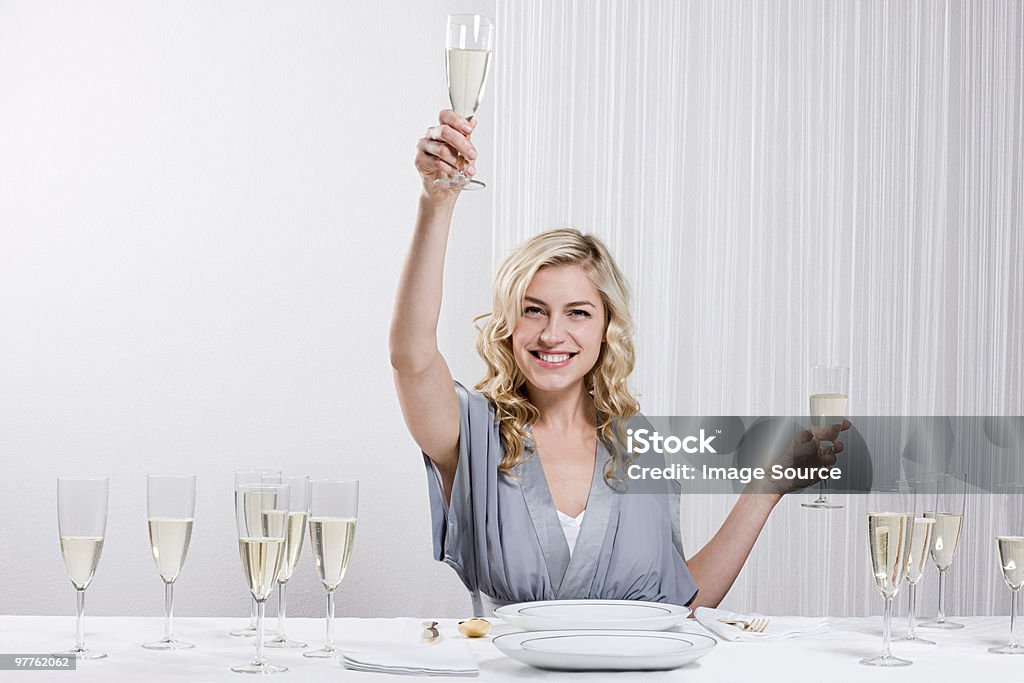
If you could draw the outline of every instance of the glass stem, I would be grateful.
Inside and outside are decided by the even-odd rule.
[[[263,666],[266,662],[264,658],[264,629],[265,607],[265,601],[257,601],[256,605],[257,609],[256,628],[256,657],[253,663],[256,666]]]
[[[892,609],[892,598],[886,598],[883,616],[883,651],[882,655],[885,659],[891,657],[890,642],[890,632]]]
[[[938,606],[937,623],[945,623],[944,594],[944,582],[945,570],[939,570],[938,589]]]
[[[278,640],[282,641],[286,640],[285,629],[286,607],[286,583],[279,583],[279,599],[278,622]]]
[[[76,650],[81,651],[85,651],[84,636],[84,620],[85,598],[85,592],[82,588],[76,591],[77,595],[77,609],[76,632]]]
[[[909,584],[909,600],[908,623],[908,638],[914,638],[916,634],[916,584]]]
[[[255,630],[256,626],[256,622],[257,606],[254,598],[250,607],[250,623],[248,628],[251,630]]]
[[[165,582],[165,641],[169,642],[173,640],[172,633],[173,605],[173,582]]]
[[[1010,625],[1010,647],[1018,647],[1018,644],[1016,630],[1016,620],[1018,608],[1019,594],[1019,589],[1011,589]]]
[[[335,613],[335,608],[334,591],[328,591],[327,612],[326,639],[325,650],[334,650],[333,630]]]

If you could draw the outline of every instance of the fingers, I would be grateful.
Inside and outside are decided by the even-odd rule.
[[[448,125],[460,131],[468,136],[476,126],[476,120],[468,120],[458,115],[450,109],[446,109],[439,112],[439,122],[443,125]]]
[[[429,157],[434,157],[454,168],[460,164],[457,156],[447,144],[428,138],[421,138],[416,145],[419,152]]]
[[[438,157],[421,150],[418,152],[415,163],[417,169],[424,174],[433,174],[437,173],[451,177],[457,175],[458,171],[456,166]]]
[[[475,148],[466,135],[461,132],[451,125],[447,124],[443,124],[427,129],[426,138],[441,141],[447,144],[457,153],[470,160],[476,159],[477,153]]]

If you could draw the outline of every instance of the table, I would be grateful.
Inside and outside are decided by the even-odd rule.
[[[962,617],[968,628],[953,632],[922,630],[939,645],[925,646],[894,642],[894,654],[914,661],[914,665],[891,671],[859,665],[858,659],[881,651],[881,618],[830,618],[829,631],[813,636],[761,643],[722,642],[702,660],[674,671],[643,674],[643,680],[726,682],[741,681],[745,683],[814,681],[826,683],[876,681],[937,683],[945,681],[1024,681],[1024,657],[990,655],[986,649],[1004,643],[1008,635],[1008,617]],[[229,671],[230,666],[250,661],[254,653],[253,640],[230,637],[227,631],[246,625],[243,618],[175,618],[175,636],[196,643],[194,650],[161,652],[145,650],[138,645],[163,636],[162,617],[99,617],[86,615],[87,646],[108,652],[108,659],[80,662],[77,672],[0,672],[0,680],[157,683],[163,681],[216,681],[243,683],[250,677]],[[0,616],[0,653],[47,653],[69,647],[74,641],[75,617]],[[640,676],[635,673],[565,673],[536,670],[504,657],[486,638],[468,641],[480,664],[480,680],[632,681]],[[418,639],[423,618],[339,618],[336,623],[336,640],[342,648]],[[297,650],[267,650],[269,661],[290,667],[289,672],[272,676],[281,683],[330,680],[358,681],[413,680],[417,678],[348,671],[335,661],[303,658]],[[319,647],[324,637],[324,619],[288,619],[288,635]],[[461,639],[454,620],[439,620],[442,636]],[[902,636],[906,624],[894,618],[894,636]],[[683,629],[707,633],[699,624],[690,619]],[[495,624],[495,634],[513,631],[511,625]]]

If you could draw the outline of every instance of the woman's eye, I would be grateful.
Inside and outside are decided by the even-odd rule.
[[[524,316],[532,316],[543,315],[543,310],[536,306],[529,306],[524,309]]]
[[[574,309],[569,312],[570,317],[578,319],[583,319],[592,317],[590,313],[584,310],[578,309]]]

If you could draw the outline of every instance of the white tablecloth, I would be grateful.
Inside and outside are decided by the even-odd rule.
[[[786,682],[886,681],[936,683],[947,681],[1024,681],[1024,657],[989,655],[986,648],[1004,643],[1008,635],[1008,617],[961,618],[968,628],[958,631],[921,630],[939,644],[933,647],[894,642],[893,653],[914,660],[914,665],[896,670],[881,670],[860,665],[857,660],[881,651],[881,618],[831,618],[829,631],[815,636],[763,643],[722,642],[701,661],[673,671],[644,674],[644,680]],[[230,671],[230,666],[250,662],[254,652],[253,640],[230,637],[227,631],[246,625],[243,618],[176,618],[175,636],[196,643],[196,649],[170,652],[144,650],[139,644],[163,636],[162,618],[86,617],[87,646],[109,653],[108,659],[79,662],[77,672],[0,672],[0,680],[100,682],[219,681],[242,683],[250,678]],[[50,653],[73,645],[75,617],[0,616],[0,653]],[[638,674],[542,672],[504,657],[487,639],[468,640],[479,661],[481,680],[556,680],[631,681]],[[336,641],[341,648],[418,640],[422,618],[368,619],[344,618],[336,620]],[[269,661],[287,666],[291,671],[271,677],[281,681],[352,681],[415,680],[423,677],[403,677],[344,670],[337,661],[303,658],[298,650],[266,650]],[[288,619],[288,635],[319,647],[324,637],[324,619]],[[454,620],[440,620],[442,636],[461,639]],[[905,622],[894,618],[894,637],[903,636]],[[708,633],[692,619],[682,629]],[[494,635],[516,630],[499,622],[494,629]]]

